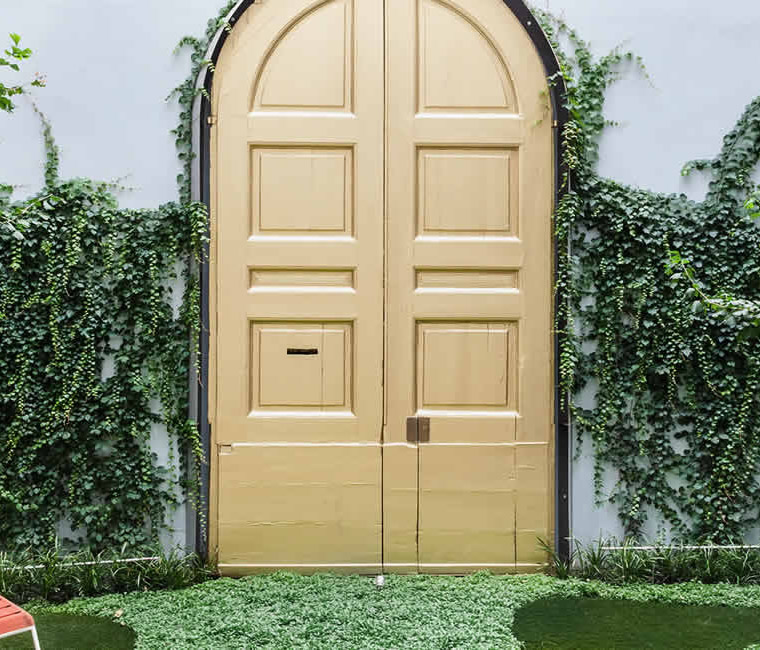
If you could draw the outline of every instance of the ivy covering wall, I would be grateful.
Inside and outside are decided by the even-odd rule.
[[[209,23],[203,38],[184,37],[175,51],[190,49],[190,74],[170,95],[180,106],[175,138],[181,171],[177,178],[179,201],[146,210],[120,209],[115,185],[88,179],[62,180],[59,176],[59,155],[49,123],[40,111],[46,153],[45,185],[41,192],[25,201],[11,202],[12,187],[0,184],[0,550],[17,546],[47,547],[55,541],[65,520],[75,534],[62,542],[91,548],[139,547],[157,542],[170,514],[187,497],[197,499],[203,455],[197,424],[188,417],[188,375],[200,332],[200,299],[197,270],[207,241],[207,207],[191,200],[192,108],[198,94],[195,85],[209,43],[236,2],[230,0]],[[170,459],[161,465],[149,442],[156,425],[163,425],[169,434]],[[174,295],[177,286],[185,287],[181,296]]]
[[[560,363],[563,389],[570,395],[578,442],[592,446],[595,464],[594,480],[597,499],[616,505],[627,535],[640,536],[650,515],[668,527],[677,540],[739,541],[760,519],[760,342],[750,336],[760,298],[760,229],[752,219],[757,189],[751,177],[760,157],[760,97],[747,106],[715,159],[689,163],[682,173],[709,173],[709,191],[701,203],[680,195],[665,195],[627,186],[597,175],[598,138],[608,125],[603,113],[605,90],[618,78],[625,63],[644,70],[634,55],[618,50],[596,60],[585,42],[563,22],[539,11],[544,28],[559,54],[571,118],[564,130],[565,193],[554,218],[561,252],[557,287],[564,299],[557,322],[565,324]],[[712,309],[701,297],[710,295],[739,296],[745,309]],[[575,399],[586,386],[595,396],[593,408],[585,409]],[[690,260],[688,276],[671,271],[680,260]],[[698,278],[699,296],[689,280]]]
[[[756,189],[750,177],[760,156],[760,99],[747,106],[716,159],[687,166],[686,171],[711,174],[710,190],[702,202],[625,186],[597,175],[598,138],[608,124],[603,116],[604,93],[633,55],[618,50],[597,60],[577,34],[548,14],[537,12],[560,58],[571,119],[564,128],[564,193],[554,218],[560,254],[556,288],[562,298],[557,322],[563,325],[560,365],[562,384],[571,401],[578,441],[594,448],[597,498],[615,503],[628,533],[640,536],[650,515],[669,523],[675,535],[684,539],[738,540],[760,520],[760,344],[744,335],[747,323],[723,310],[702,309],[690,281],[696,278],[705,294],[738,296],[754,305],[760,297],[760,233],[744,205]],[[50,544],[63,517],[81,534],[78,542],[98,548],[155,541],[182,492],[193,495],[201,454],[197,428],[187,415],[188,373],[199,330],[199,291],[195,269],[206,239],[206,208],[190,200],[192,105],[207,46],[235,2],[228,2],[200,39],[187,37],[179,45],[191,50],[191,75],[175,92],[180,104],[180,122],[174,132],[183,169],[179,179],[180,201],[148,210],[120,209],[112,186],[86,179],[60,180],[57,152],[48,123],[44,122],[47,159],[44,190],[26,201],[0,201],[0,546]],[[163,422],[176,446],[181,472],[160,464],[149,445],[152,428]],[[590,384],[596,399],[593,408],[584,409],[574,400]],[[689,259],[689,273],[673,273],[673,260]],[[185,288],[182,297],[172,294],[178,279]],[[612,485],[604,483],[605,471],[612,469]]]
[[[152,210],[119,209],[112,186],[86,179],[59,180],[58,155],[49,125],[43,118],[47,157],[44,190],[28,200],[12,204],[6,197],[1,204],[0,237],[0,549],[16,545],[47,546],[55,539],[60,519],[67,519],[82,543],[98,548],[154,543],[165,525],[167,513],[185,493],[192,493],[200,451],[197,428],[188,418],[188,373],[193,340],[198,334],[198,286],[189,261],[199,256],[206,233],[206,207],[192,203],[171,203]],[[177,455],[164,467],[150,449],[151,429],[160,422],[167,427]],[[184,282],[184,296],[174,297],[172,287],[180,277]],[[180,475],[172,468],[179,459]]]

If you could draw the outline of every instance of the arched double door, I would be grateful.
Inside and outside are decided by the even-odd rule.
[[[231,29],[214,72],[211,147],[212,223],[209,417],[212,425],[211,545],[225,574],[277,569],[462,573],[481,568],[499,571],[527,570],[545,561],[536,539],[553,537],[552,248],[551,218],[554,166],[546,77],[537,51],[521,24],[500,0],[265,0],[252,4]]]

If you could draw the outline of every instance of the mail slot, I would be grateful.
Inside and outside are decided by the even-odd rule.
[[[351,384],[351,333],[350,324],[337,322],[324,323],[318,322],[268,322],[254,324],[252,340],[253,345],[251,385],[251,410],[282,409],[286,407],[293,407],[301,411],[311,408],[320,409],[350,410]]]

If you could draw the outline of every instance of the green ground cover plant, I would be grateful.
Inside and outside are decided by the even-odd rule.
[[[369,649],[518,648],[520,643],[513,630],[517,610],[544,598],[618,600],[624,612],[628,602],[653,603],[760,609],[760,587],[689,584],[671,586],[651,585],[617,586],[573,579],[564,581],[542,575],[502,577],[480,574],[467,577],[387,576],[385,587],[377,588],[370,577],[304,576],[277,574],[239,579],[221,579],[179,591],[115,595],[72,601],[63,606],[40,608],[34,611],[94,615],[122,621],[137,632],[137,649],[146,650],[169,648],[273,648]],[[760,622],[756,640],[760,643]]]

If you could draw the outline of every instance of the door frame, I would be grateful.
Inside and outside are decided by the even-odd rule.
[[[210,293],[209,245],[207,241],[202,262],[199,266],[201,326],[197,370],[191,369],[189,381],[191,415],[198,424],[204,461],[201,465],[199,496],[195,514],[195,550],[204,558],[208,556],[209,550],[211,463],[211,446],[212,434],[208,416]],[[567,559],[570,553],[570,474],[571,470],[569,405],[560,388],[559,357],[562,342],[565,323],[560,321],[553,335],[554,347],[555,496],[555,547],[561,557]],[[509,11],[518,19],[533,43],[544,67],[547,78],[554,80],[549,85],[553,122],[555,208],[568,187],[561,181],[568,171],[563,162],[564,146],[561,135],[569,118],[566,102],[566,88],[557,58],[551,45],[536,19],[522,0],[501,0]],[[222,26],[210,43],[206,58],[212,65],[202,67],[195,87],[201,90],[193,109],[193,142],[192,197],[211,209],[212,201],[210,186],[211,166],[211,104],[209,100],[213,84],[213,71],[230,31]],[[233,25],[256,0],[240,0],[226,17],[226,25]],[[559,257],[556,233],[553,242],[554,271],[553,281],[555,285]],[[554,290],[553,314],[557,313],[566,296]]]

